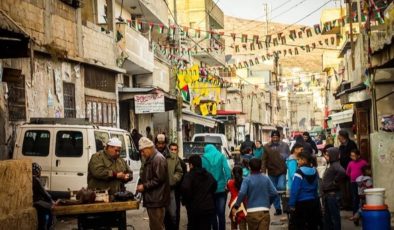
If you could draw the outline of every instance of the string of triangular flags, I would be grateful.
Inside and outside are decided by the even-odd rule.
[[[238,63],[230,64],[225,67],[211,67],[208,69],[213,70],[219,70],[228,68],[228,69],[232,68],[239,69],[248,68],[252,66],[257,65],[264,62],[265,61],[273,59],[276,57],[281,57],[301,55],[300,54],[301,51],[308,53],[312,51],[317,48],[316,43],[312,43],[312,45],[307,45],[299,47],[289,48],[272,51],[272,53],[269,53],[265,55],[261,55],[257,56],[257,55],[247,60],[239,61]]]
[[[308,45],[301,45],[287,44],[286,37],[281,37],[280,42],[276,37],[273,41],[272,44],[273,48],[281,45],[285,45],[297,47],[301,49],[303,49],[307,47],[307,46],[315,48],[317,48],[317,44],[318,45],[322,46],[318,48],[323,48],[323,49],[330,46],[336,46],[337,42],[336,41],[336,36],[333,36],[329,38],[325,38],[321,40],[313,42]],[[236,53],[240,52],[242,47],[243,52],[244,51],[252,51],[271,48],[271,43],[266,44],[258,43],[260,44],[250,43],[249,44],[245,43],[243,44],[234,44],[229,47],[233,48]]]

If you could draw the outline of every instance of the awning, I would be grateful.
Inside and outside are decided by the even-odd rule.
[[[240,114],[243,112],[241,111],[224,110],[217,110],[217,115],[233,115]]]
[[[0,43],[2,44],[0,48],[0,58],[8,58],[29,57],[29,52],[28,46],[30,39],[29,34],[24,31],[11,17],[4,12],[5,11],[0,10]]]
[[[157,88],[150,87],[146,88],[141,88],[121,87],[123,88],[118,88],[119,100],[120,101],[130,101],[130,102],[131,109],[134,109],[134,97],[135,95],[144,94],[156,94],[160,93],[164,94],[165,98],[165,111],[175,110],[177,107],[177,101],[175,97],[170,95],[162,90]]]
[[[189,122],[200,125],[208,127],[213,128],[218,124],[216,123],[222,123],[222,121],[209,117],[204,116],[197,114],[185,109],[183,109],[182,112],[182,119]]]
[[[332,124],[335,126],[338,124],[341,124],[351,122],[353,121],[353,117],[354,111],[353,109],[348,109],[350,110],[347,110],[333,114],[332,114],[328,117],[331,117]]]

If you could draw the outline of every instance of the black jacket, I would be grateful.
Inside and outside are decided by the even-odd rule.
[[[191,213],[198,214],[213,211],[215,210],[214,196],[217,186],[217,182],[209,172],[202,168],[193,168],[190,172],[186,174],[183,181],[181,185],[181,192],[183,197],[182,202]]]
[[[143,203],[144,207],[151,208],[165,207],[169,204],[170,200],[170,188],[169,183],[167,162],[164,156],[160,153],[156,151],[156,153],[146,160],[144,164],[144,169],[141,176],[141,182],[144,186],[143,199]]]
[[[249,149],[253,151],[253,149],[257,148],[256,147],[254,142],[248,139],[246,139],[241,145],[240,150],[241,154],[245,154],[247,149]]]
[[[326,193],[340,190],[339,183],[345,179],[346,175],[344,168],[341,165],[339,161],[339,152],[338,148],[333,147],[327,149],[327,152],[329,156],[330,160],[329,164],[327,168],[324,173],[322,180],[322,185],[321,185],[323,193]]]
[[[350,161],[351,161],[350,154],[352,150],[357,149],[358,149],[356,143],[352,140],[349,139],[346,145],[340,145],[339,149],[340,153],[340,163],[344,169],[347,169],[347,167]]]

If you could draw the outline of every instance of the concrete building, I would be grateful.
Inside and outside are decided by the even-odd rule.
[[[15,137],[15,131],[18,125],[34,117],[86,118],[96,125],[119,127],[129,130],[136,127],[145,136],[145,126],[150,126],[157,132],[171,130],[174,125],[172,111],[176,106],[176,100],[170,93],[170,70],[168,60],[159,57],[152,48],[151,41],[162,39],[162,33],[145,33],[148,22],[143,28],[134,29],[136,19],[168,26],[168,10],[164,1],[157,2],[122,1],[118,0],[82,1],[21,1],[17,4],[7,0],[0,3],[0,35],[8,39],[0,40],[0,111],[0,159],[8,159]],[[151,113],[138,114],[134,113],[134,98],[136,94],[164,95],[165,99],[162,103],[165,112],[155,115]]]

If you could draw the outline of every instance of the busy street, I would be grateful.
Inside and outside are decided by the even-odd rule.
[[[87,229],[154,230],[353,230],[394,230],[394,19],[394,2],[390,0],[65,0],[0,0],[0,230],[83,230]]]

